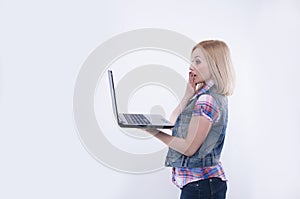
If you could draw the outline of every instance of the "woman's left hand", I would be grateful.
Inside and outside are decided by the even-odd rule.
[[[153,135],[154,135],[160,132],[158,129],[152,128],[143,128],[145,129],[141,129],[143,130]]]

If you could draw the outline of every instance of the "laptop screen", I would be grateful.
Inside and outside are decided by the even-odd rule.
[[[117,110],[117,106],[115,92],[114,86],[113,75],[111,70],[108,70],[108,74],[109,80],[110,90],[112,102],[113,110],[115,116],[117,120],[118,123],[119,121],[118,112]]]

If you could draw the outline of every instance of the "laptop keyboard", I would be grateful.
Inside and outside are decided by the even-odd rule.
[[[150,124],[150,122],[144,115],[140,114],[123,114],[125,118],[129,124]]]

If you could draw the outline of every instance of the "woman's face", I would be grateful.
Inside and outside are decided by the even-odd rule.
[[[210,79],[211,78],[211,74],[209,70],[208,65],[204,57],[204,55],[201,49],[200,48],[196,48],[192,53],[191,58],[191,62],[190,71],[194,76],[194,82],[197,83],[204,82]]]

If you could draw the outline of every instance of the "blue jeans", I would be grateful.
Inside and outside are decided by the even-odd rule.
[[[208,178],[210,179],[201,180],[194,182],[189,183],[182,188],[180,199],[225,199],[226,197],[227,185],[226,181],[223,181],[219,178]]]

